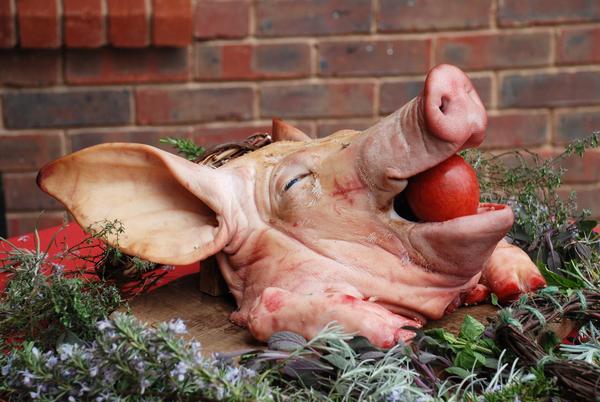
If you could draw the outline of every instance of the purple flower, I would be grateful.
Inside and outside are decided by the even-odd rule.
[[[62,344],[58,347],[58,351],[60,356],[61,361],[64,361],[72,357],[74,350],[74,345],[70,344]]]
[[[34,377],[34,375],[30,372],[27,370],[25,370],[21,372],[21,373],[23,377],[22,381],[25,386],[30,387],[32,384],[32,380]]]
[[[114,328],[113,323],[109,320],[101,320],[96,323],[98,330],[103,331],[108,328]]]
[[[54,367],[58,362],[58,358],[55,356],[52,355],[48,357],[46,361],[45,366],[50,369]]]
[[[185,377],[185,375],[189,367],[187,363],[181,361],[176,365],[175,369],[171,370],[170,373],[171,376],[174,377],[180,382],[184,381]]]
[[[172,331],[177,334],[183,334],[187,332],[187,329],[185,323],[180,319],[176,319],[178,320],[170,321],[168,324],[168,329]]]

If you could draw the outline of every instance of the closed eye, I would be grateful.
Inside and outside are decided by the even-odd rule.
[[[308,176],[310,174],[303,174],[303,175],[295,177],[288,182],[287,183],[284,188],[284,191],[288,191],[291,187],[302,179]]]

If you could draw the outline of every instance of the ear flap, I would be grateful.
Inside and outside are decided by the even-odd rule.
[[[38,185],[43,190],[56,198],[66,206],[81,226],[86,227],[106,221],[118,220],[123,224],[124,232],[118,236],[118,247],[124,252],[158,263],[180,265],[188,264],[205,258],[220,251],[229,241],[231,236],[224,221],[229,201],[227,195],[231,185],[231,176],[228,172],[198,165],[166,152],[147,145],[114,143],[94,146],[64,157],[45,166],[38,175]],[[113,235],[108,242],[117,247],[117,238]]]
[[[311,140],[311,138],[299,129],[289,124],[278,118],[274,118],[272,122],[272,139],[274,142],[279,141],[298,141],[302,142]]]

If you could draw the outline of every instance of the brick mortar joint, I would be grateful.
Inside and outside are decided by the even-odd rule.
[[[241,38],[222,38],[206,40],[195,38],[195,42],[222,44],[236,42],[269,43],[287,42],[293,40],[298,41],[317,40],[321,42],[342,42],[354,40],[390,40],[413,39],[428,39],[434,37],[456,37],[485,35],[496,36],[506,34],[525,34],[546,33],[550,34],[555,26],[532,26],[534,27],[504,29],[500,30],[493,30],[488,28],[478,29],[459,29],[432,31],[413,32],[409,31],[387,32],[377,32],[373,33],[369,32],[325,35],[306,35],[284,36],[248,36]],[[600,27],[600,23],[596,23],[594,27]]]
[[[501,79],[508,75],[521,75],[528,76],[526,75],[549,74],[571,73],[590,72],[600,72],[600,64],[591,63],[587,64],[548,66],[533,66],[530,68],[520,68],[516,69],[514,68],[498,70]]]

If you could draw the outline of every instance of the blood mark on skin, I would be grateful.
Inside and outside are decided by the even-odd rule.
[[[353,205],[354,199],[348,194],[351,193],[365,189],[364,184],[357,180],[352,181],[344,185],[339,183],[338,179],[334,179],[334,191],[332,192],[332,196],[343,199]]]
[[[500,282],[498,288],[496,289],[496,293],[498,297],[501,301],[509,301],[516,300],[518,296],[525,292],[533,291],[546,285],[545,280],[540,276],[534,276],[529,278],[523,289],[516,280],[512,280],[503,282]]]
[[[341,303],[344,304],[351,304],[351,305],[355,303],[360,300],[355,297],[348,295],[343,295],[341,298]]]
[[[280,309],[284,304],[283,298],[281,293],[279,292],[274,292],[268,296],[264,302],[265,307],[267,311],[271,313],[276,311]]]

